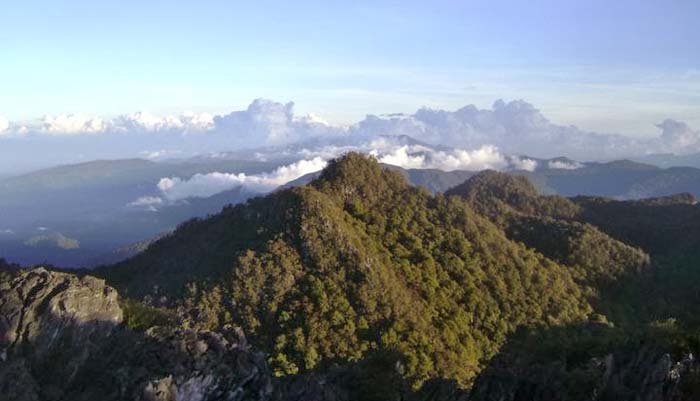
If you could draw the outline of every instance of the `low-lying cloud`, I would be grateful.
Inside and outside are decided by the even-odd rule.
[[[531,159],[526,157],[516,156],[510,156],[509,160],[513,169],[518,170],[522,170],[530,172],[534,171],[538,168],[539,164],[537,160]]]
[[[483,146],[472,151],[460,149],[442,150],[436,150],[420,145],[404,145],[385,153],[375,149],[369,152],[377,157],[380,162],[409,169],[437,169],[446,171],[465,170],[501,169],[508,165],[505,156],[500,153],[495,146]]]
[[[572,170],[580,168],[584,166],[578,162],[570,160],[550,160],[547,164],[549,169],[557,169]]]
[[[183,179],[178,177],[162,178],[157,185],[164,198],[170,201],[175,201],[190,198],[202,198],[239,187],[251,193],[265,193],[307,174],[319,171],[326,166],[326,161],[319,157],[309,160],[303,160],[278,168],[271,172],[254,175],[247,175],[243,173],[228,173],[216,172],[205,174],[197,174],[189,179]]]

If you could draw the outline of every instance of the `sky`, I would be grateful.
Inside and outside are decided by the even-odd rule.
[[[0,30],[0,119],[23,121],[65,113],[111,116],[145,110],[156,114],[179,113],[185,110],[221,114],[243,109],[254,99],[263,97],[283,102],[294,101],[296,113],[314,113],[335,124],[350,124],[369,114],[412,112],[423,106],[453,110],[468,104],[489,108],[496,99],[525,100],[537,106],[551,121],[592,131],[640,137],[656,136],[658,123],[669,117],[700,128],[700,4],[697,0],[477,1],[292,1],[70,1],[27,1],[2,3]]]

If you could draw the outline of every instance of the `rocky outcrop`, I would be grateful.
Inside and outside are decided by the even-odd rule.
[[[268,400],[272,391],[271,377],[262,354],[251,351],[240,329],[228,327],[217,333],[183,329],[179,327],[154,327],[143,333],[132,331],[121,324],[124,314],[118,303],[117,292],[99,279],[87,276],[80,278],[71,274],[54,272],[41,268],[23,272],[3,273],[0,277],[0,346],[2,351],[0,365],[0,393],[6,401],[81,400],[197,401],[218,400]]]
[[[159,377],[149,380],[145,384],[138,386],[134,399],[144,401],[264,400],[268,399],[272,391],[271,377],[262,354],[249,351],[245,338],[240,329],[227,327],[220,333],[177,329],[172,331],[166,329],[152,328],[146,334],[157,341],[156,350],[161,366],[153,366],[157,372],[158,368],[165,373]]]
[[[31,346],[34,353],[40,356],[53,350],[67,335],[72,335],[71,340],[83,348],[88,338],[107,334],[116,325],[122,321],[123,313],[118,304],[116,291],[110,287],[106,286],[103,280],[88,276],[80,278],[70,274],[52,272],[39,268],[18,275],[12,279],[0,283],[0,345],[3,354],[18,352],[25,346]],[[81,330],[74,330],[79,325]]]
[[[573,368],[561,361],[544,364],[526,364],[513,360],[496,361],[480,375],[471,393],[470,401],[598,401],[617,400],[640,401],[685,401],[696,400],[700,392],[700,365],[690,353],[676,359],[658,347],[642,346],[635,350],[615,352],[599,358],[592,358],[580,365]]]
[[[16,385],[24,381],[38,381],[41,386],[27,386],[31,392],[39,388],[41,398],[53,399],[61,397],[62,389],[71,386],[78,377],[78,373],[91,355],[104,341],[122,320],[123,314],[118,304],[116,291],[105,285],[103,280],[87,276],[82,278],[69,274],[53,272],[40,268],[14,275],[0,283],[0,353],[3,363],[0,373],[0,382],[9,385]],[[21,399],[35,399],[27,393]]]

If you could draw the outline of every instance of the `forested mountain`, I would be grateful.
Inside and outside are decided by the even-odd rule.
[[[346,400],[483,401],[693,400],[700,396],[700,367],[693,357],[700,350],[698,313],[698,206],[690,194],[635,201],[542,195],[526,177],[489,171],[476,174],[443,195],[409,185],[404,174],[355,152],[333,161],[308,184],[284,189],[225,209],[209,218],[190,220],[125,261],[78,274],[97,275],[118,291],[121,311],[109,309],[111,329],[88,325],[92,337],[73,337],[68,321],[47,319],[42,305],[60,305],[50,299],[95,289],[97,294],[113,294],[88,276],[80,284],[62,273],[18,272],[16,266],[4,266],[0,281],[6,290],[0,311],[9,323],[7,332],[35,333],[4,346],[21,377],[48,383],[45,360],[31,349],[57,350],[46,339],[55,334],[65,341],[92,341],[86,355],[59,354],[88,380],[67,379],[52,391],[59,400],[85,386],[104,399],[184,399],[195,394],[203,400],[222,399],[222,391],[231,391],[244,400]],[[0,366],[0,385],[16,390],[9,373]],[[41,323],[32,325],[16,320],[13,307]],[[51,399],[40,384],[37,399]],[[16,347],[19,340],[40,348]],[[114,346],[128,351],[125,355],[113,353]],[[166,353],[166,361],[148,356]],[[103,383],[99,390],[89,380]]]
[[[283,151],[272,149],[205,155],[188,159],[173,159],[156,162],[142,159],[100,160],[45,169],[12,177],[0,178],[0,253],[10,260],[28,265],[47,263],[69,267],[91,267],[98,261],[116,260],[118,255],[129,256],[120,251],[136,243],[141,243],[173,229],[187,219],[218,213],[226,205],[239,203],[266,192],[233,184],[220,189],[222,192],[173,200],[167,198],[157,185],[161,179],[172,177],[189,180],[196,174],[223,173],[227,174],[264,175],[316,152],[322,155],[325,148],[292,147]],[[566,158],[542,159],[512,155],[502,159],[504,171],[525,175],[543,193],[570,196],[602,196],[625,199],[665,196],[680,192],[700,195],[700,169],[688,167],[661,168],[631,161],[618,161],[606,163],[580,162]],[[405,176],[412,185],[421,186],[434,193],[444,192],[479,172],[460,170],[445,171],[432,168],[404,168],[386,165]],[[416,152],[409,155],[418,159],[433,160],[439,155],[455,153],[455,149],[446,147],[430,147],[405,136],[388,136],[381,139],[397,146],[417,146]],[[319,175],[318,171],[287,183],[284,187],[305,185]],[[215,186],[222,177],[209,177]],[[205,180],[200,184],[205,187],[212,182]],[[256,157],[269,161],[256,161]]]
[[[501,230],[460,200],[441,196],[410,186],[400,174],[381,168],[376,162],[358,154],[350,154],[330,164],[309,186],[288,189],[226,209],[210,219],[190,221],[133,259],[98,271],[125,295],[138,298],[148,296],[201,304],[208,317],[201,321],[213,329],[232,322],[243,327],[252,342],[270,354],[269,362],[278,375],[287,375],[370,358],[393,365],[398,363],[400,377],[415,387],[432,378],[455,379],[461,386],[469,386],[485,361],[494,354],[510,332],[524,323],[560,324],[586,318],[591,308],[568,269],[506,238]]]

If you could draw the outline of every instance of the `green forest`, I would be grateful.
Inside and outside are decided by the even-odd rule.
[[[547,347],[561,346],[567,355],[580,347],[588,354],[604,353],[639,336],[651,338],[651,326],[685,330],[695,318],[689,303],[697,299],[694,254],[647,247],[642,236],[624,223],[631,218],[608,208],[677,208],[689,205],[683,199],[641,203],[541,196],[525,178],[490,171],[482,172],[444,194],[431,195],[426,189],[410,186],[400,174],[383,168],[373,158],[353,153],[331,162],[318,178],[306,186],[281,190],[241,205],[227,207],[217,216],[185,222],[177,231],[151,245],[147,251],[123,263],[97,270],[129,300],[130,324],[137,328],[171,321],[170,314],[179,315],[185,324],[212,331],[231,325],[241,326],[254,345],[264,351],[275,375],[282,377],[361,363],[370,381],[399,383],[415,390],[431,379],[454,380],[460,388],[471,388],[477,376],[509,341],[541,342],[527,338],[547,337]],[[655,230],[669,221],[655,211],[658,221],[646,221],[643,230]],[[592,338],[586,337],[591,325],[608,327]],[[562,355],[543,351],[542,355]]]

